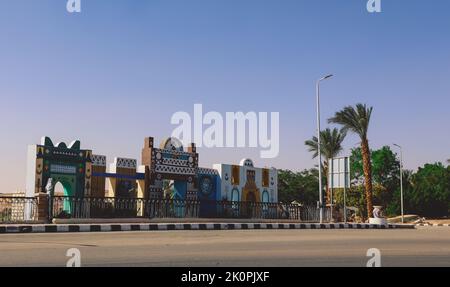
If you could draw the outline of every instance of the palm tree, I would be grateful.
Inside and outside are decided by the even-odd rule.
[[[370,151],[368,139],[368,130],[373,107],[368,107],[364,104],[359,103],[355,107],[351,106],[345,106],[342,110],[335,113],[334,117],[330,118],[327,122],[342,125],[344,131],[350,131],[358,135],[361,140],[361,148],[363,163],[363,167],[365,182],[365,189],[367,209],[369,218],[373,217],[372,187],[372,169],[370,157]]]
[[[342,143],[346,135],[346,131],[335,128],[332,130],[328,128],[320,132],[321,148],[321,152],[324,156],[325,160],[323,166],[324,174],[328,176],[328,169],[330,160],[335,157],[343,150]],[[317,136],[313,136],[311,140],[305,141],[305,144],[308,148],[308,152],[313,152],[313,158],[316,158],[318,155],[318,141]],[[330,203],[330,194],[329,183],[327,179],[326,194],[327,198],[327,202]]]

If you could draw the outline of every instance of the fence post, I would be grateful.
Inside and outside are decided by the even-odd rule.
[[[40,221],[41,220],[50,221],[49,206],[49,198],[48,194],[44,193],[36,193],[35,196],[37,209],[36,216],[36,220]]]

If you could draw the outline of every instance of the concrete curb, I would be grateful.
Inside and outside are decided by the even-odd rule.
[[[420,224],[416,224],[416,226],[425,227],[450,227],[450,224],[438,224],[422,223],[418,223]]]
[[[289,219],[265,219],[231,218],[150,218],[109,218],[105,219],[101,218],[95,218],[81,219],[77,218],[73,219],[58,219],[56,218],[52,220],[51,224],[61,224],[65,225],[70,224],[155,224],[162,223],[173,224],[206,223],[254,223],[270,223],[274,224],[285,223],[291,224],[300,223],[298,219],[297,220]],[[26,223],[9,223],[12,224],[20,225],[33,224],[33,223],[24,222]],[[42,222],[45,224],[50,224],[47,222]]]
[[[259,229],[401,229],[403,228],[414,229],[415,225],[402,225],[390,224],[386,225],[370,224],[345,224],[341,223],[331,224],[307,223],[297,223],[295,224],[283,223],[198,223],[160,223],[156,224],[70,224],[64,225],[60,224],[56,225],[18,225],[0,226],[0,233],[45,233],[68,232],[100,232],[133,231],[155,231],[178,230],[236,230]]]

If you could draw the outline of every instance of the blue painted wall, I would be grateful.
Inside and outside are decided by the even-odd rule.
[[[184,199],[186,198],[187,188],[187,182],[183,181],[174,181],[174,192],[179,195],[180,198],[178,199]]]
[[[200,201],[200,217],[215,217],[217,209],[216,202],[220,196],[220,192],[219,177],[218,175],[202,174],[198,174],[198,183],[197,181],[198,189],[198,198]]]

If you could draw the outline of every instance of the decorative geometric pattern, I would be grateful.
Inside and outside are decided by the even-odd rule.
[[[185,152],[183,149],[181,144],[175,139],[169,139],[162,143],[161,149],[153,148],[151,152],[150,169],[150,173],[154,176],[156,180],[169,179],[175,176],[179,180],[184,180],[190,183],[197,177],[198,155],[194,152]]]
[[[173,150],[167,150],[154,148],[152,152],[155,153],[161,153],[165,155],[185,156],[189,157],[194,155],[194,153],[191,153],[183,151]]]
[[[117,168],[121,168],[136,169],[137,167],[137,160],[133,159],[123,158],[115,158],[114,164]]]
[[[167,158],[163,158],[162,163],[162,164],[166,165],[181,166],[188,166],[188,160],[179,159]]]
[[[199,166],[198,170],[198,174],[207,175],[219,175],[219,173],[216,169],[206,168],[200,168]]]
[[[92,165],[95,166],[106,166],[106,156],[100,155],[92,155],[91,159],[92,161]]]
[[[66,151],[62,151],[54,150],[53,153],[55,155],[65,156],[69,156],[76,157],[80,155],[76,152]]]
[[[213,180],[208,176],[202,176],[200,180],[200,184],[199,186],[201,191],[203,195],[207,196],[211,194],[212,193],[214,189],[213,184]]]
[[[158,163],[155,167],[155,171],[159,173],[177,174],[184,175],[195,175],[196,173],[196,169],[194,168],[186,167],[182,167],[163,165],[158,165]]]

